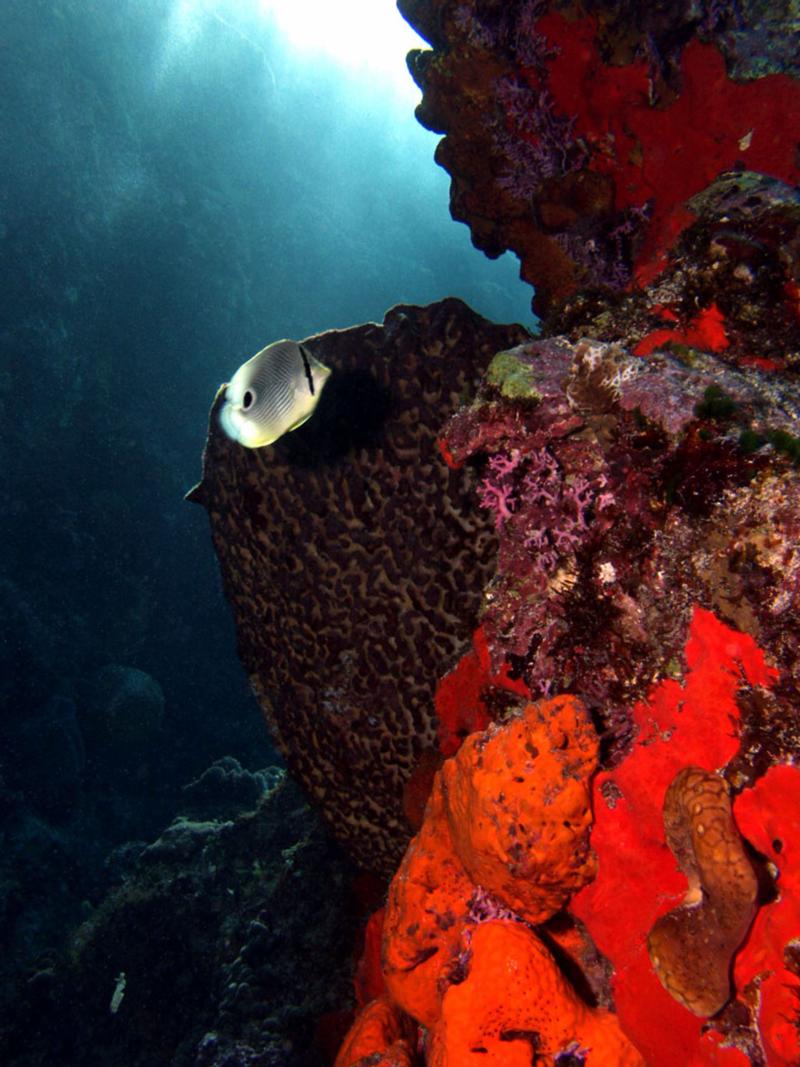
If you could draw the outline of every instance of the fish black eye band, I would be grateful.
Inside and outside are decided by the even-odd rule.
[[[304,369],[310,392],[312,396],[315,395],[315,390],[312,372],[309,358],[310,354],[305,346],[301,344],[298,347],[303,361]]]

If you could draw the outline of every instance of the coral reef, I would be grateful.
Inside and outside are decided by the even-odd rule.
[[[535,696],[572,691],[585,702],[601,731],[601,771],[593,781],[597,875],[567,906],[612,967],[610,991],[623,1030],[652,1067],[673,1063],[790,1064],[797,1037],[789,992],[774,975],[792,975],[794,928],[759,936],[772,894],[770,872],[727,818],[724,834],[710,828],[716,867],[675,828],[670,782],[691,780],[690,765],[719,803],[730,788],[734,809],[800,751],[798,656],[800,489],[795,442],[800,438],[800,404],[787,302],[766,279],[750,283],[750,337],[702,257],[720,237],[717,206],[686,235],[674,264],[650,288],[603,312],[584,297],[564,305],[562,323],[571,321],[569,334],[526,343],[495,356],[478,396],[443,428],[442,447],[451,464],[479,464],[476,503],[493,514],[499,544],[496,575],[486,588],[472,687],[459,691],[464,710],[447,718],[451,735],[504,713],[514,678]],[[742,215],[751,234],[769,217],[781,292],[791,256],[792,199],[773,183]],[[707,202],[728,204],[735,227],[742,189],[763,187],[745,176],[740,183],[722,179]],[[649,330],[643,306],[689,309],[688,293],[696,310],[663,317],[668,325]],[[698,895],[690,904],[676,859]],[[750,832],[763,839],[764,829],[754,817]],[[768,980],[765,1001],[753,992]],[[588,338],[580,321],[589,311]]]
[[[791,457],[767,442],[770,435],[794,440],[800,433],[800,391],[791,380],[766,378],[757,369],[733,367],[710,353],[653,353],[646,361],[629,354],[618,344],[584,340],[574,345],[562,337],[526,343],[502,356],[506,367],[512,358],[532,376],[529,397],[505,398],[497,368],[472,405],[459,412],[444,428],[443,443],[452,464],[485,456],[478,501],[494,513],[499,545],[497,573],[486,589],[481,625],[495,672],[508,662],[536,697],[569,690],[577,694],[600,720],[606,745],[623,752],[631,733],[630,704],[645,693],[652,680],[679,663],[693,604],[703,604],[757,639],[784,675],[771,713],[785,722],[784,752],[797,752],[797,731],[789,737],[800,690],[796,650],[798,610],[796,537],[800,526],[800,477]],[[760,543],[768,527],[770,550]],[[742,564],[747,558],[756,562],[757,572]],[[753,451],[751,436],[764,443]]]
[[[478,626],[443,657],[429,708],[431,734],[391,803],[414,826],[430,787],[425,813],[392,881],[385,910],[370,921],[357,980],[362,1014],[340,1058],[419,1064],[469,1062],[468,1056],[540,1057],[543,1062],[591,1061],[744,1065],[790,1064],[797,1033],[791,1013],[796,908],[794,850],[783,844],[773,776],[799,756],[800,504],[800,394],[790,355],[772,370],[747,359],[740,329],[722,310],[723,295],[708,287],[699,301],[677,266],[620,310],[620,337],[571,336],[582,315],[600,317],[597,302],[565,304],[569,333],[500,347],[473,396],[440,429],[437,448],[478,518],[474,531],[482,552],[496,545],[494,572],[483,566],[472,577],[485,582]],[[508,953],[558,1001],[545,1016],[507,981],[494,1008],[486,984],[496,981],[496,953]],[[682,309],[655,325],[644,304],[673,284],[671,305]],[[768,330],[769,286],[752,296],[760,337]],[[354,732],[338,766],[343,780],[362,739]],[[338,830],[358,858],[371,830],[363,823],[363,840]],[[786,248],[786,214],[780,206],[775,250]],[[701,230],[690,230],[681,257],[689,259],[691,244]],[[408,1034],[408,1019],[421,1028],[421,1045]],[[386,767],[395,766],[396,750],[385,746]],[[382,967],[377,962],[378,928],[382,929]],[[237,524],[212,509],[212,522]]]
[[[493,332],[451,301],[426,309],[395,309],[366,341],[370,380],[388,389],[387,352],[401,389],[358,443],[337,436],[335,404],[314,429],[263,457],[235,457],[211,426],[199,499],[208,509],[245,662],[293,770],[357,860],[386,874],[399,858],[386,903],[367,923],[356,983],[360,1010],[336,1067],[539,1063],[785,1067],[798,1063],[800,973],[796,804],[800,796],[800,207],[794,125],[800,99],[796,58],[781,40],[793,17],[762,2],[638,6],[623,0],[400,0],[401,10],[433,47],[408,58],[423,93],[419,121],[445,135],[436,158],[451,174],[451,210],[489,256],[515,250],[544,320],[540,337]],[[336,372],[343,336],[310,341]],[[280,564],[287,594],[276,613],[267,586]],[[282,512],[270,487],[272,474],[290,489]],[[362,498],[382,530],[380,543],[370,541]],[[343,544],[359,572],[341,584]],[[290,550],[270,518],[272,507],[293,541]],[[358,457],[343,479],[335,462],[346,454]],[[348,645],[336,644],[323,629],[328,618]],[[417,437],[394,430],[416,419]],[[339,371],[367,366],[353,356]]]
[[[488,519],[472,507],[469,477],[446,468],[434,443],[443,416],[473,389],[491,353],[526,338],[523,328],[491,325],[454,299],[426,308],[394,307],[381,326],[372,324],[310,338],[308,347],[334,372],[311,421],[266,450],[243,450],[224,436],[212,411],[202,482],[190,495],[207,509],[227,594],[235,613],[240,654],[287,764],[334,831],[365,867],[391,874],[412,832],[403,810],[404,789],[426,751],[437,747],[432,701],[437,677],[449,667],[472,630],[493,545]]]
[[[789,1065],[798,1036],[790,1009],[797,967],[793,849],[783,842],[773,777],[800,757],[800,467],[800,390],[786,282],[793,270],[793,203],[783,185],[722,177],[679,244],[673,264],[642,291],[610,304],[580,293],[558,312],[564,333],[483,350],[485,378],[428,442],[458,480],[459,506],[474,509],[459,567],[473,535],[481,561],[469,581],[484,582],[482,608],[470,601],[471,645],[463,628],[439,661],[424,736],[395,793],[380,800],[405,827],[422,823],[392,880],[385,911],[369,923],[358,983],[363,1015],[350,1045],[368,1062],[467,1063],[470,1057],[540,1057],[543,1062],[647,1062],[650,1067],[675,1064]],[[509,954],[557,998],[547,1018],[507,981],[497,1006],[487,995],[499,952]],[[396,768],[401,733],[364,772],[351,753],[365,753],[364,737],[352,728],[336,772],[351,793],[368,791],[373,767]],[[752,281],[717,248],[742,248],[721,230],[723,211],[748,239],[763,225],[762,258]],[[324,811],[341,815],[340,836],[360,859],[373,828],[364,820],[355,839],[341,797],[321,797]],[[224,516],[210,507],[219,552],[249,564],[257,536],[235,554],[222,544],[220,529],[236,531],[241,515]],[[384,870],[397,839],[390,823],[380,833],[370,864]],[[734,309],[725,292],[732,277],[748,287],[748,306]],[[207,453],[222,467],[224,458],[212,431]],[[406,1035],[408,1018],[421,1027],[421,1046]],[[762,192],[737,216],[746,188]],[[231,498],[231,474],[216,506]],[[308,757],[327,752],[318,736]],[[375,956],[382,926],[382,968]],[[398,720],[390,705],[385,730]]]
[[[577,293],[550,320],[565,331],[497,352],[476,395],[443,425],[438,445],[449,466],[475,476],[475,504],[494,526],[498,553],[472,644],[438,685],[435,700],[443,756],[423,823],[392,884],[384,921],[384,977],[389,997],[426,1029],[420,1063],[529,1060],[582,1062],[589,1045],[569,1044],[512,991],[512,979],[471,953],[478,931],[493,925],[515,931],[499,950],[544,980],[551,965],[585,1010],[608,1012],[628,1051],[611,1053],[608,1062],[686,1063],[789,1067],[797,1060],[798,926],[792,799],[799,788],[800,624],[800,394],[795,299],[797,211],[793,195],[783,183],[744,174],[722,176],[700,199],[697,219],[681,237],[670,265],[647,287],[615,301]],[[594,821],[588,841],[580,836],[580,816],[566,816],[578,882],[563,881],[550,910],[536,911],[539,872],[564,879],[558,848],[535,860],[538,841],[551,843],[537,820],[558,797],[546,774],[515,773],[523,765],[547,767],[546,721],[556,732],[563,703],[578,698],[591,714],[601,743],[584,765],[591,782]],[[532,694],[542,717],[521,766],[498,738],[525,752],[519,707]],[[567,750],[581,738],[580,716],[563,730]],[[502,1004],[520,1007],[510,1018],[489,993],[500,983]],[[563,1002],[552,1016],[560,1023],[575,1016]]]
[[[617,297],[590,291],[578,292],[548,317],[548,330],[567,334],[574,342],[584,336],[621,343],[638,355],[648,355],[663,347],[688,356],[698,350],[714,351],[727,363],[769,371],[797,370],[800,359],[800,315],[798,311],[798,283],[800,272],[796,238],[800,214],[800,197],[796,187],[752,171],[738,170],[723,173],[689,202],[693,219],[670,250],[666,268],[649,284]]]
[[[444,135],[435,156],[451,175],[451,214],[469,225],[474,245],[493,257],[510,248],[520,257],[522,277],[536,287],[535,307],[541,314],[583,285],[618,290],[652,275],[664,264],[666,251],[692,216],[688,202],[724,170],[741,164],[789,182],[797,175],[793,138],[785,136],[800,102],[796,60],[779,41],[797,29],[790,9],[752,0],[746,5],[681,3],[645,9],[613,0],[567,4],[542,0],[514,0],[502,5],[481,0],[400,0],[400,9],[433,50],[411,52],[408,65],[424,96],[416,112],[421,124]]]
[[[72,938],[68,952],[41,964],[18,1000],[15,1015],[0,1026],[0,1054],[7,1067],[36,1067],[40,1064],[121,1063],[134,1067],[168,1064],[181,1067],[318,1067],[327,1054],[314,1037],[318,1019],[348,1007],[351,999],[348,958],[356,927],[349,890],[353,871],[285,773],[271,767],[263,776],[273,784],[252,809],[233,813],[233,792],[244,802],[252,776],[227,759],[224,768],[229,787],[224,818],[178,818],[149,846],[141,843],[120,884],[93,912]]]
[[[197,819],[233,817],[244,810],[252,810],[263,795],[281,782],[284,774],[278,767],[270,767],[253,773],[245,769],[233,757],[227,756],[216,761],[197,778],[183,787],[181,811]]]

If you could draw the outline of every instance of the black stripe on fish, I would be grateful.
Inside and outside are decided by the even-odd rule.
[[[306,377],[311,395],[315,395],[315,390],[312,372],[309,358],[310,354],[306,347],[301,344],[298,346],[303,362]]]

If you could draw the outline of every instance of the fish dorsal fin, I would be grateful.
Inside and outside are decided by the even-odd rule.
[[[311,363],[312,355],[304,344],[299,344],[298,346],[303,363],[305,375],[311,395],[315,395],[315,386]],[[295,424],[300,425],[301,423]]]

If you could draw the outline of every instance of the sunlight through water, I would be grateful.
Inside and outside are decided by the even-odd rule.
[[[422,40],[397,11],[394,0],[339,0],[335,4],[330,0],[256,0],[261,12],[279,28],[289,45],[299,51],[314,52],[327,56],[353,73],[367,75],[407,96],[419,95],[406,69],[405,56],[410,49],[425,45]]]
[[[394,0],[286,0],[176,0],[170,14],[165,68],[176,52],[184,52],[193,46],[202,31],[202,20],[211,20],[244,37],[256,48],[262,32],[273,30],[280,38],[285,49],[308,61],[315,58],[323,64],[336,66],[345,80],[362,85],[362,91],[397,98],[407,104],[419,100],[419,92],[406,68],[406,54],[413,48],[424,47],[425,43],[397,11]]]

